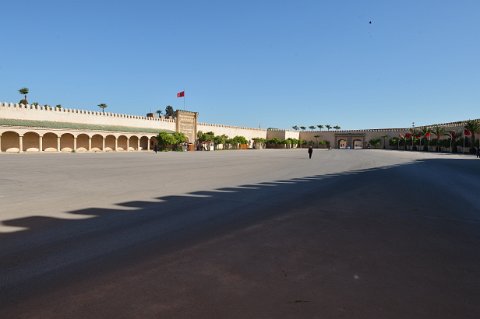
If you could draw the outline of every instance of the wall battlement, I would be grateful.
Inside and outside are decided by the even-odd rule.
[[[266,129],[256,128],[244,127],[228,125],[218,124],[204,123],[199,122],[198,124],[205,127],[223,128],[232,129],[249,130],[253,131],[264,132],[268,131]]]
[[[42,105],[21,104],[0,102],[0,118],[12,121],[18,120],[36,123],[43,122],[51,123],[53,129],[55,123],[69,123],[74,126],[84,124],[88,124],[97,127],[127,127],[133,131],[141,129],[146,132],[161,131],[184,131],[192,121],[188,121],[180,125],[176,119],[161,117],[157,118],[125,114],[68,108],[58,108]],[[198,131],[208,132],[213,131],[215,135],[226,135],[231,138],[235,136],[243,136],[250,140],[257,138],[275,138],[284,139],[291,138],[311,141],[324,140],[334,146],[343,135],[361,134],[365,135],[364,142],[368,142],[372,138],[394,137],[407,132],[412,128],[390,128],[343,130],[313,130],[297,131],[274,128],[265,129],[199,122],[196,121],[197,112],[176,110],[185,115],[195,115],[194,122],[196,126],[191,133],[194,134]],[[457,130],[465,125],[466,120],[446,123],[418,126],[414,128],[419,129],[427,127],[441,126],[448,130]],[[190,139],[195,140],[193,134]]]
[[[317,130],[312,130],[298,131],[304,133],[335,133],[339,134],[352,133],[361,133],[384,132],[403,132],[408,131],[412,128],[390,128],[368,129],[344,130],[330,130],[332,131],[324,130],[321,131]],[[445,127],[463,127],[467,121],[454,121],[456,122],[451,122],[435,124],[428,125],[416,126],[415,129],[432,128],[436,126]],[[473,119],[477,121],[480,121],[480,119]]]
[[[176,119],[167,118],[157,118],[142,116],[105,112],[77,109],[48,107],[50,106],[40,105],[5,103],[0,103],[0,117],[6,119],[59,122],[81,124],[83,123],[96,125],[123,126],[137,128],[142,128],[175,131]]]
[[[97,116],[106,117],[124,118],[133,119],[138,119],[152,121],[164,122],[168,122],[175,123],[175,119],[166,118],[162,116],[158,118],[116,113],[95,111],[78,109],[66,108],[59,108],[43,105],[37,105],[27,104],[27,105],[15,103],[10,103],[0,102],[0,108],[7,108],[27,110],[38,111],[42,111],[64,113],[81,114]]]

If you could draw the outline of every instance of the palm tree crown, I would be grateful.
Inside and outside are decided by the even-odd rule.
[[[28,104],[27,97],[28,92],[29,94],[29,89],[25,87],[20,89],[19,88],[19,93],[23,95],[24,95],[24,99],[23,99],[19,102],[22,104]]]
[[[337,125],[333,127],[335,130],[340,130],[341,128],[341,127]]]
[[[104,103],[102,103],[97,106],[100,108],[101,108],[103,113],[104,113],[104,109],[108,107],[108,105]]]
[[[313,124],[312,126],[309,126],[310,131],[311,130],[314,130],[316,128]]]
[[[321,130],[322,130],[324,126],[322,125],[317,125],[317,126],[321,132]]]
[[[167,105],[165,109],[165,115],[171,117],[175,116],[174,115],[174,110],[172,106],[168,105]]]
[[[292,127],[294,130],[298,131],[299,129],[300,128],[296,125]]]
[[[440,149],[439,142],[441,136],[445,134],[445,128],[438,125],[437,125],[433,127],[432,132],[432,133],[436,135],[437,147],[437,151],[441,150]]]
[[[464,128],[469,131],[471,132],[472,140],[472,147],[475,147],[475,133],[480,133],[480,122],[477,120],[468,120],[465,125]]]

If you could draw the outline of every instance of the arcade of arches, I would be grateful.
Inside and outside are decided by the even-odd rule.
[[[10,129],[0,130],[0,152],[16,153],[23,152],[88,152],[135,151],[147,151],[152,149],[157,143],[156,135],[150,134],[131,134],[104,132],[82,132],[58,131],[35,129]]]
[[[364,148],[365,146],[365,134],[340,133],[342,134],[335,134],[335,143],[337,148],[341,149],[345,149],[349,148],[354,149]]]

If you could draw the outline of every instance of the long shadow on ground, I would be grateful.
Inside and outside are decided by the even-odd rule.
[[[118,268],[127,267],[145,259],[170,253],[282,216],[295,219],[295,214],[305,217],[305,211],[320,217],[332,227],[316,235],[319,242],[327,241],[332,244],[332,238],[338,238],[338,244],[345,238],[359,238],[354,251],[368,251],[375,241],[382,242],[382,250],[375,253],[386,267],[391,263],[398,262],[398,254],[404,254],[407,264],[417,264],[427,273],[451,275],[455,278],[428,278],[431,289],[424,290],[430,294],[455,282],[455,296],[443,295],[453,299],[467,311],[478,310],[471,295],[480,291],[472,288],[472,282],[479,284],[480,272],[480,213],[478,195],[480,191],[480,160],[429,159],[408,164],[334,174],[310,176],[288,180],[224,188],[213,191],[200,191],[177,196],[160,197],[149,202],[136,201],[117,204],[133,210],[88,208],[70,213],[93,216],[89,219],[68,220],[40,217],[25,218],[8,221],[5,225],[25,227],[27,231],[0,234],[0,307],[14,312],[19,309],[18,302],[42,292],[100,275]],[[344,256],[335,262],[346,264],[351,256]],[[284,236],[298,236],[293,233]]]

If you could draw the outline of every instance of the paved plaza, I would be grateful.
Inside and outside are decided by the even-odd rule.
[[[375,150],[315,150],[311,161],[305,150],[250,150],[246,151],[142,153],[0,154],[0,318],[479,318],[480,312],[480,160],[464,155]]]

